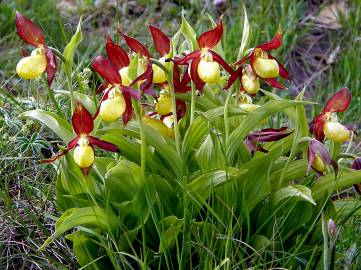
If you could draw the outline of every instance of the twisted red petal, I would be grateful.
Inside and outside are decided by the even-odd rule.
[[[123,96],[125,100],[126,106],[126,108],[123,114],[122,113],[122,118],[124,126],[127,124],[132,117],[133,115],[133,108],[131,100],[131,98],[130,94],[125,92],[124,94],[123,92]]]
[[[126,67],[131,63],[127,54],[120,46],[113,42],[111,38],[109,33],[107,34],[106,45],[106,51],[109,59],[114,66],[119,71],[121,68]]]
[[[152,84],[153,75],[153,71],[152,64],[150,60],[148,60],[147,65],[147,67],[145,71],[135,79],[133,81],[131,85],[129,86],[132,86],[139,81],[141,81],[145,80],[146,81],[142,83],[140,89],[141,87],[142,93],[143,93],[148,90],[149,90]]]
[[[324,114],[320,114],[317,116],[310,122],[309,127],[310,132],[313,134],[318,141],[323,142],[325,137],[323,130],[324,124]]]
[[[43,163],[49,163],[53,162],[59,158],[65,155],[66,154],[77,145],[79,138],[77,135],[76,137],[69,142],[66,149],[62,151],[56,155],[48,159],[41,160],[40,162]]]
[[[72,125],[74,130],[77,135],[85,135],[90,134],[93,130],[94,125],[93,123],[93,119],[91,115],[87,110],[82,104],[80,101],[77,101],[76,106],[74,112],[72,116]]]
[[[359,157],[360,158],[355,159],[352,165],[352,169],[357,170],[361,170],[361,158]]]
[[[180,65],[183,65],[188,63],[188,61],[199,57],[201,55],[201,51],[199,50],[195,50],[197,51],[194,51],[185,56],[184,58],[180,59],[175,59],[174,62]]]
[[[41,29],[36,25],[28,18],[24,16],[18,12],[16,12],[16,25],[17,33],[23,40],[25,42],[35,47],[37,47],[40,45],[45,45],[45,40]]]
[[[110,61],[101,55],[98,55],[93,61],[92,66],[95,71],[103,78],[111,84],[114,85],[121,84],[122,82],[121,77],[118,71]]]
[[[233,64],[236,65],[241,65],[245,63],[247,61],[253,56],[253,51],[251,54],[243,58],[235,63]]]
[[[256,131],[251,133],[248,136],[249,139],[256,142],[268,142],[277,141],[290,135],[293,131],[285,132],[283,132],[287,130],[287,127],[283,127],[279,129],[272,129],[270,128],[264,129],[260,131]]]
[[[279,48],[282,44],[282,34],[281,32],[277,32],[271,41],[262,44],[257,46],[256,48],[261,48],[261,49],[266,51],[273,50]]]
[[[333,95],[328,101],[325,106],[323,110],[323,112],[332,112],[330,113],[337,112],[345,112],[348,107],[351,101],[351,93],[347,87],[344,87]]]
[[[236,80],[237,78],[242,76],[242,67],[239,67],[236,71],[232,72],[230,77],[229,78],[225,87],[223,88],[228,89],[229,89],[233,84]]]
[[[105,81],[97,88],[96,93],[97,94],[101,93],[107,89],[110,84],[108,83],[110,82]]]
[[[120,32],[127,44],[130,49],[135,52],[144,57],[149,58],[151,57],[149,52],[147,48],[144,45],[134,38],[126,35],[121,32]]]
[[[195,59],[194,59],[191,64],[190,69],[190,75],[192,80],[195,84],[197,90],[202,91],[205,84],[201,79],[198,74],[198,70],[197,70],[199,62],[201,61],[201,58],[199,57]]]
[[[287,87],[277,81],[276,79],[272,78],[267,78],[269,79],[264,79],[265,83],[266,83],[271,86],[279,89],[286,90],[287,88]]]
[[[204,49],[210,49],[216,46],[220,41],[223,33],[222,16],[221,16],[216,27],[210,30],[203,33],[197,40],[199,48]]]
[[[162,57],[167,55],[170,51],[170,40],[166,34],[156,27],[151,25],[149,25],[149,27],[153,40],[155,47],[155,48],[157,51]]]
[[[52,50],[45,46],[45,53],[47,61],[46,71],[47,77],[47,81],[49,88],[55,76],[57,64],[57,61],[55,56],[52,51]]]
[[[90,144],[93,145],[95,145],[104,150],[112,152],[119,152],[119,150],[117,146],[112,143],[102,140],[99,139],[95,137],[91,136],[87,136],[87,140],[88,139]]]
[[[234,70],[227,64],[223,58],[214,51],[213,50],[209,50],[209,51],[212,55],[213,56],[213,60],[217,62],[230,74],[232,74]]]

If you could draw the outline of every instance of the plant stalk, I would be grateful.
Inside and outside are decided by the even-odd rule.
[[[328,266],[328,232],[327,223],[323,214],[322,215],[321,219],[322,221],[322,231],[324,244],[323,247],[323,268],[324,270],[328,270],[329,269]]]

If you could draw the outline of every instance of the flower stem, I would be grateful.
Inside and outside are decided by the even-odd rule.
[[[190,125],[192,125],[194,119],[195,111],[196,92],[195,84],[192,81],[191,83],[191,101],[190,118]]]
[[[327,224],[324,216],[323,214],[321,218],[322,222],[322,231],[324,243],[323,252],[323,268],[324,270],[328,270],[328,235]]]

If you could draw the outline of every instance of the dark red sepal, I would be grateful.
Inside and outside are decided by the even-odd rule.
[[[114,152],[119,152],[119,150],[117,146],[112,143],[102,140],[101,140],[97,138],[92,136],[88,136],[87,139],[88,139],[90,144],[97,146],[102,149],[107,151]]]
[[[194,83],[196,87],[199,91],[202,91],[205,84],[201,79],[198,74],[197,67],[198,69],[198,65],[201,60],[201,58],[197,58],[193,60],[190,66],[190,74],[191,78]]]
[[[185,93],[191,91],[191,87],[188,85],[191,80],[191,78],[188,72],[188,65],[186,68],[183,76],[181,79],[180,69],[179,71],[180,68],[177,63],[174,63],[173,75],[173,79],[174,89],[176,93]]]
[[[114,85],[120,85],[122,82],[121,77],[118,71],[110,61],[101,55],[98,56],[94,58],[92,65],[93,69],[103,78],[111,84]]]
[[[80,101],[77,101],[75,109],[72,118],[72,125],[75,132],[78,136],[82,135],[86,135],[90,134],[93,130],[94,127],[93,120],[92,116],[88,111],[82,104]]]
[[[106,81],[105,81],[97,88],[96,93],[97,94],[102,93],[104,91],[109,87],[110,83]]]
[[[41,29],[36,25],[28,18],[24,16],[20,13],[17,10],[16,15],[16,23],[17,33],[23,40],[25,42],[35,47],[37,47],[40,45],[45,45],[45,40]]]
[[[277,32],[271,41],[262,44],[257,46],[257,48],[261,48],[262,50],[267,51],[273,50],[279,48],[282,44],[282,34],[281,32]]]
[[[153,40],[155,47],[155,48],[157,51],[162,57],[168,55],[170,52],[170,40],[166,34],[156,27],[151,25],[149,25],[149,27]]]
[[[229,66],[223,58],[214,51],[213,50],[209,50],[209,51],[212,55],[213,56],[213,60],[220,64],[229,74],[232,74],[234,70]]]
[[[286,90],[287,88],[287,87],[277,81],[276,79],[272,78],[267,78],[269,79],[264,79],[265,83],[266,83],[271,86],[279,89]]]
[[[360,158],[356,158],[352,164],[352,167],[351,168],[355,170],[361,170],[361,158],[359,157]],[[360,178],[360,183],[354,185],[354,187],[356,191],[360,196],[361,194],[361,180]]]
[[[30,53],[28,52],[29,51],[24,48],[22,46],[20,49],[21,56],[24,57],[30,56]]]
[[[120,46],[113,42],[111,38],[109,33],[107,34],[106,45],[106,50],[108,58],[118,71],[122,68],[125,67],[129,66],[130,62],[129,58],[127,54]]]
[[[134,38],[126,35],[121,32],[120,33],[126,42],[129,48],[133,51],[144,57],[149,58],[151,57],[149,52],[147,48],[144,45]]]
[[[325,106],[323,110],[323,112],[332,112],[330,113],[337,112],[345,112],[348,107],[351,101],[351,93],[347,87],[344,87],[333,95],[328,101]]]
[[[45,46],[45,53],[47,61],[46,71],[47,77],[47,81],[49,88],[55,76],[57,66],[57,62],[56,58],[51,49]]]
[[[233,64],[236,65],[242,65],[243,64],[250,59],[253,55],[253,53],[251,53],[251,54],[243,58],[235,63]]]
[[[219,19],[218,24],[216,27],[210,30],[203,33],[197,40],[199,48],[204,49],[211,49],[217,45],[220,41],[223,33],[222,16]]]

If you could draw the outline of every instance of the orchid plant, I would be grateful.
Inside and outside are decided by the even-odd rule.
[[[39,121],[54,131],[67,146],[52,158],[41,161],[53,165],[57,170],[56,196],[58,209],[64,214],[56,220],[55,232],[41,248],[45,248],[63,234],[74,231],[66,237],[73,242],[74,252],[82,269],[219,269],[224,265],[229,269],[252,267],[258,263],[263,269],[277,266],[319,268],[322,263],[314,260],[322,253],[323,238],[317,225],[321,223],[321,215],[325,215],[341,226],[347,219],[338,202],[331,199],[336,190],[340,191],[354,185],[359,192],[361,183],[360,159],[348,152],[341,153],[341,143],[351,143],[353,132],[338,122],[335,113],[346,111],[351,99],[350,91],[345,87],[331,97],[319,115],[308,125],[304,106],[315,104],[303,100],[304,89],[295,100],[285,99],[275,94],[277,89],[287,90],[287,82],[290,78],[285,66],[269,53],[281,46],[283,35],[279,30],[272,40],[249,49],[243,60],[225,59],[216,51],[222,46],[223,18],[196,39],[196,33],[183,16],[180,31],[171,38],[156,26],[149,25],[150,35],[159,58],[155,60],[146,45],[118,30],[115,34],[123,40],[122,44],[113,41],[109,32],[105,39],[105,53],[94,57],[90,66],[103,80],[95,92],[103,96],[78,94],[70,78],[77,74],[68,67],[81,38],[81,24],[63,53],[47,46],[41,29],[25,16],[16,13],[16,26],[19,37],[36,49],[17,64],[16,71],[23,79],[34,79],[46,72],[49,87],[56,73],[62,75],[56,64],[58,60],[62,61],[68,81],[70,100],[76,100],[69,125],[65,109],[59,113],[37,110],[24,112],[21,116]],[[274,114],[284,115],[287,120],[280,129],[266,125],[274,122]],[[103,156],[94,153],[94,145],[109,152]],[[315,247],[301,252],[302,245]],[[250,28],[246,15],[244,31]],[[273,255],[271,264],[262,260]],[[295,255],[281,259],[284,252]],[[242,40],[240,44],[249,44],[249,40]],[[196,239],[201,245],[192,245]],[[247,243],[246,248],[239,243]],[[266,83],[264,90],[261,81]],[[210,251],[205,253],[203,247]]]

